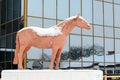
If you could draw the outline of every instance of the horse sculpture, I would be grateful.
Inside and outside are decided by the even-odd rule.
[[[49,69],[53,69],[53,64],[55,59],[56,60],[56,64],[55,69],[59,69],[59,65],[61,53],[64,46],[66,42],[66,38],[75,26],[78,26],[80,28],[84,28],[88,30],[90,29],[90,26],[88,22],[82,17],[78,14],[79,15],[75,16],[69,18],[54,26],[49,28],[44,28],[44,29],[36,27],[28,27],[24,28],[17,32],[16,41],[16,48],[14,58],[13,64],[18,64],[18,69],[23,69],[22,63],[25,56],[26,56],[27,52],[31,47],[32,46],[39,48],[52,48],[52,54],[50,63],[49,68]]]

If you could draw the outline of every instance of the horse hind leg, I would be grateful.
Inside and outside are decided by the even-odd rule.
[[[20,48],[18,56],[18,69],[23,69],[23,64],[22,66],[23,59],[24,51],[26,47],[24,46],[20,46]]]
[[[23,58],[25,58],[29,49],[32,47],[29,46],[27,47],[26,47],[23,54]]]

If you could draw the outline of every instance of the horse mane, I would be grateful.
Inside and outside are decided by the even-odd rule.
[[[62,28],[63,29],[66,27],[66,28],[70,27],[68,25],[72,23],[73,21],[74,19],[75,21],[75,17],[71,17],[63,21],[58,24],[57,25],[57,26]],[[67,25],[68,26],[66,26],[66,25]]]

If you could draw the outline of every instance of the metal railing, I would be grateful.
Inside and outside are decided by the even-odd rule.
[[[108,80],[108,78],[113,78],[110,80],[120,80],[120,76],[117,75],[115,76],[116,75],[112,76],[113,75],[109,76],[105,75],[103,76],[104,80]]]

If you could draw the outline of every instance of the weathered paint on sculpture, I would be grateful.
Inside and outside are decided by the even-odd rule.
[[[77,26],[77,27],[87,29],[89,30],[90,28],[90,26],[86,20],[85,20],[78,14],[77,16],[71,17],[65,20],[58,24],[54,27],[52,27],[53,29],[52,29],[53,31],[57,31],[55,30],[58,29],[61,31],[59,34],[55,35],[46,35],[48,34],[42,35],[41,33],[41,35],[34,31],[34,29],[30,28],[23,28],[22,30],[18,31],[16,38],[16,48],[13,64],[18,64],[18,69],[23,69],[22,63],[25,56],[26,56],[27,52],[31,47],[32,46],[39,48],[52,48],[52,54],[50,63],[49,68],[49,69],[53,69],[53,64],[56,59],[56,64],[55,69],[59,69],[59,64],[62,50],[66,42],[66,38],[72,30],[73,28]],[[52,31],[51,34],[53,33]],[[54,30],[55,29],[54,28],[56,29]]]

